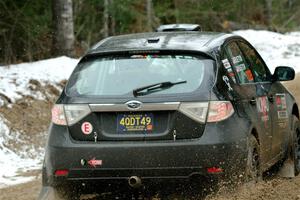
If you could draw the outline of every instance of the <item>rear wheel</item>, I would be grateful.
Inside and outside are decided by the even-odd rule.
[[[298,175],[300,171],[300,130],[299,119],[297,117],[293,116],[293,121],[292,134],[293,140],[291,150],[292,155],[290,156],[293,158],[295,171],[295,175]]]
[[[251,135],[249,139],[248,153],[247,166],[246,171],[246,175],[247,181],[252,181],[257,182],[262,179],[262,173],[260,167],[260,162],[259,149],[259,145],[255,137]]]

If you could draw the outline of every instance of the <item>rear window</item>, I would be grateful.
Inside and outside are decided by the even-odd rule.
[[[194,91],[201,86],[205,77],[205,68],[209,68],[212,69],[213,61],[199,56],[181,55],[130,55],[128,56],[118,56],[102,57],[80,63],[71,76],[67,86],[66,91],[69,96],[80,96],[84,95],[99,96],[132,95],[133,90],[141,87],[162,82],[174,82],[185,81],[187,83],[175,85],[167,89],[161,90],[149,95],[166,94],[189,93]]]

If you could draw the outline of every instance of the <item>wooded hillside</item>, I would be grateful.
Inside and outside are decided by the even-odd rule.
[[[205,31],[228,31],[251,28],[258,29],[268,29],[282,32],[300,29],[300,0],[294,0],[179,0],[72,0],[53,0],[49,1],[41,0],[0,0],[0,65],[42,59],[60,55],[78,56],[93,44],[107,36],[128,33],[150,31],[154,30],[159,24],[178,23],[193,23],[200,24]],[[69,49],[60,51],[64,47]],[[64,5],[56,5],[57,2]]]

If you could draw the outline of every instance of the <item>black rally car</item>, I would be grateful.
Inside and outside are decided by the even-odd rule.
[[[111,37],[99,42],[82,57],[52,111],[52,118],[43,169],[43,186],[52,187],[56,190],[66,190],[66,185],[96,182],[109,183],[114,180],[135,187],[147,182],[164,179],[187,179],[197,176],[230,176],[257,178],[275,163],[286,158],[294,161],[295,174],[299,172],[298,156],[299,130],[299,110],[294,98],[279,82],[291,80],[295,77],[294,69],[287,67],[278,67],[272,75],[264,61],[251,44],[241,37],[233,34],[213,33],[194,31],[198,27],[191,25],[162,26],[157,32],[134,34]]]

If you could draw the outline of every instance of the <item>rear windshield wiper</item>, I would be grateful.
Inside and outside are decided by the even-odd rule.
[[[175,85],[186,83],[188,82],[186,81],[173,82],[167,81],[169,82],[163,82],[150,85],[138,88],[133,90],[133,94],[136,98],[136,96],[141,96],[153,93],[159,91],[164,90],[162,89],[167,89]]]

